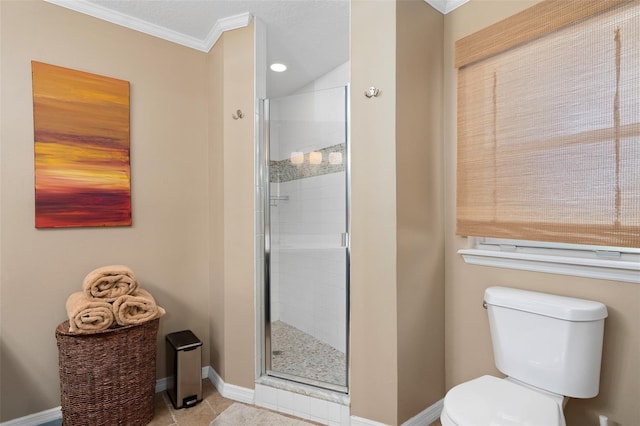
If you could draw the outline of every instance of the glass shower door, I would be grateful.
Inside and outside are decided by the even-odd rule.
[[[348,328],[348,208],[347,91],[344,87],[293,95],[265,101],[269,188],[265,235],[266,245],[266,312],[265,349],[267,374],[273,376],[339,391],[347,392]]]

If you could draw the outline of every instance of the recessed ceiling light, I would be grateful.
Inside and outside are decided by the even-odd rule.
[[[283,72],[287,69],[286,65],[278,63],[275,63],[270,66],[270,69],[275,72]]]

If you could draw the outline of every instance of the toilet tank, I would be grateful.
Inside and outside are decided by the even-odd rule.
[[[607,307],[599,302],[503,287],[490,287],[485,290],[485,303],[487,308],[496,368],[504,374],[527,384],[561,395],[578,398],[590,398],[598,395],[603,341],[604,320],[607,316]]]

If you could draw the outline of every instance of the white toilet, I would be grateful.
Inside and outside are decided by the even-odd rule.
[[[494,426],[519,425],[542,426],[565,426],[563,410],[568,397],[581,398],[595,397],[599,391],[599,385],[604,325],[604,320],[607,316],[607,307],[599,302],[502,287],[490,287],[485,290],[485,303],[488,313],[495,363],[498,370],[508,376],[503,379],[486,375],[455,386],[445,396],[441,420],[442,426]]]

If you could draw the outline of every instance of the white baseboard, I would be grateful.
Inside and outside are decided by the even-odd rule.
[[[60,406],[43,411],[29,415],[4,422],[0,424],[0,426],[37,426],[49,422],[58,420],[62,418],[61,407]]]
[[[229,384],[225,383],[222,379],[212,367],[208,366],[208,377],[214,386],[223,397],[248,404],[254,404],[254,389],[251,389]]]
[[[211,366],[206,366],[202,368],[202,379],[208,378],[221,395],[226,398],[249,404],[254,404],[255,398],[255,390],[226,383]],[[1,423],[0,426],[37,426],[49,422],[58,420],[62,418],[61,406],[50,409]],[[403,423],[402,426],[420,426],[429,425],[439,419],[443,406],[443,400],[440,400],[417,415]],[[350,426],[385,426],[384,424],[368,419],[355,416],[350,416]],[[157,380],[155,389],[156,393],[162,392],[166,390],[171,377],[166,377]]]
[[[423,426],[430,425],[434,422],[439,419],[442,411],[444,400],[441,399],[412,418],[402,423],[402,426]],[[351,416],[351,426],[385,426],[385,424],[364,418],[355,416]]]
[[[429,425],[439,419],[443,408],[444,400],[445,399],[441,399],[415,416],[408,420],[403,423],[402,426],[420,426]]]
[[[61,406],[50,409],[1,423],[0,426],[37,426],[49,422],[62,419]],[[173,378],[171,377],[164,377],[156,381],[155,392],[159,393],[167,390],[168,385]],[[210,366],[202,367],[202,378],[204,379],[209,377],[209,371],[212,370]],[[232,399],[229,395],[227,398]]]
[[[164,378],[158,379],[156,382],[155,393],[159,393],[167,390],[169,386],[169,382],[171,378],[166,377]]]
[[[350,419],[350,426],[388,426],[384,423],[382,423],[364,418],[363,418],[356,416],[351,416]]]

